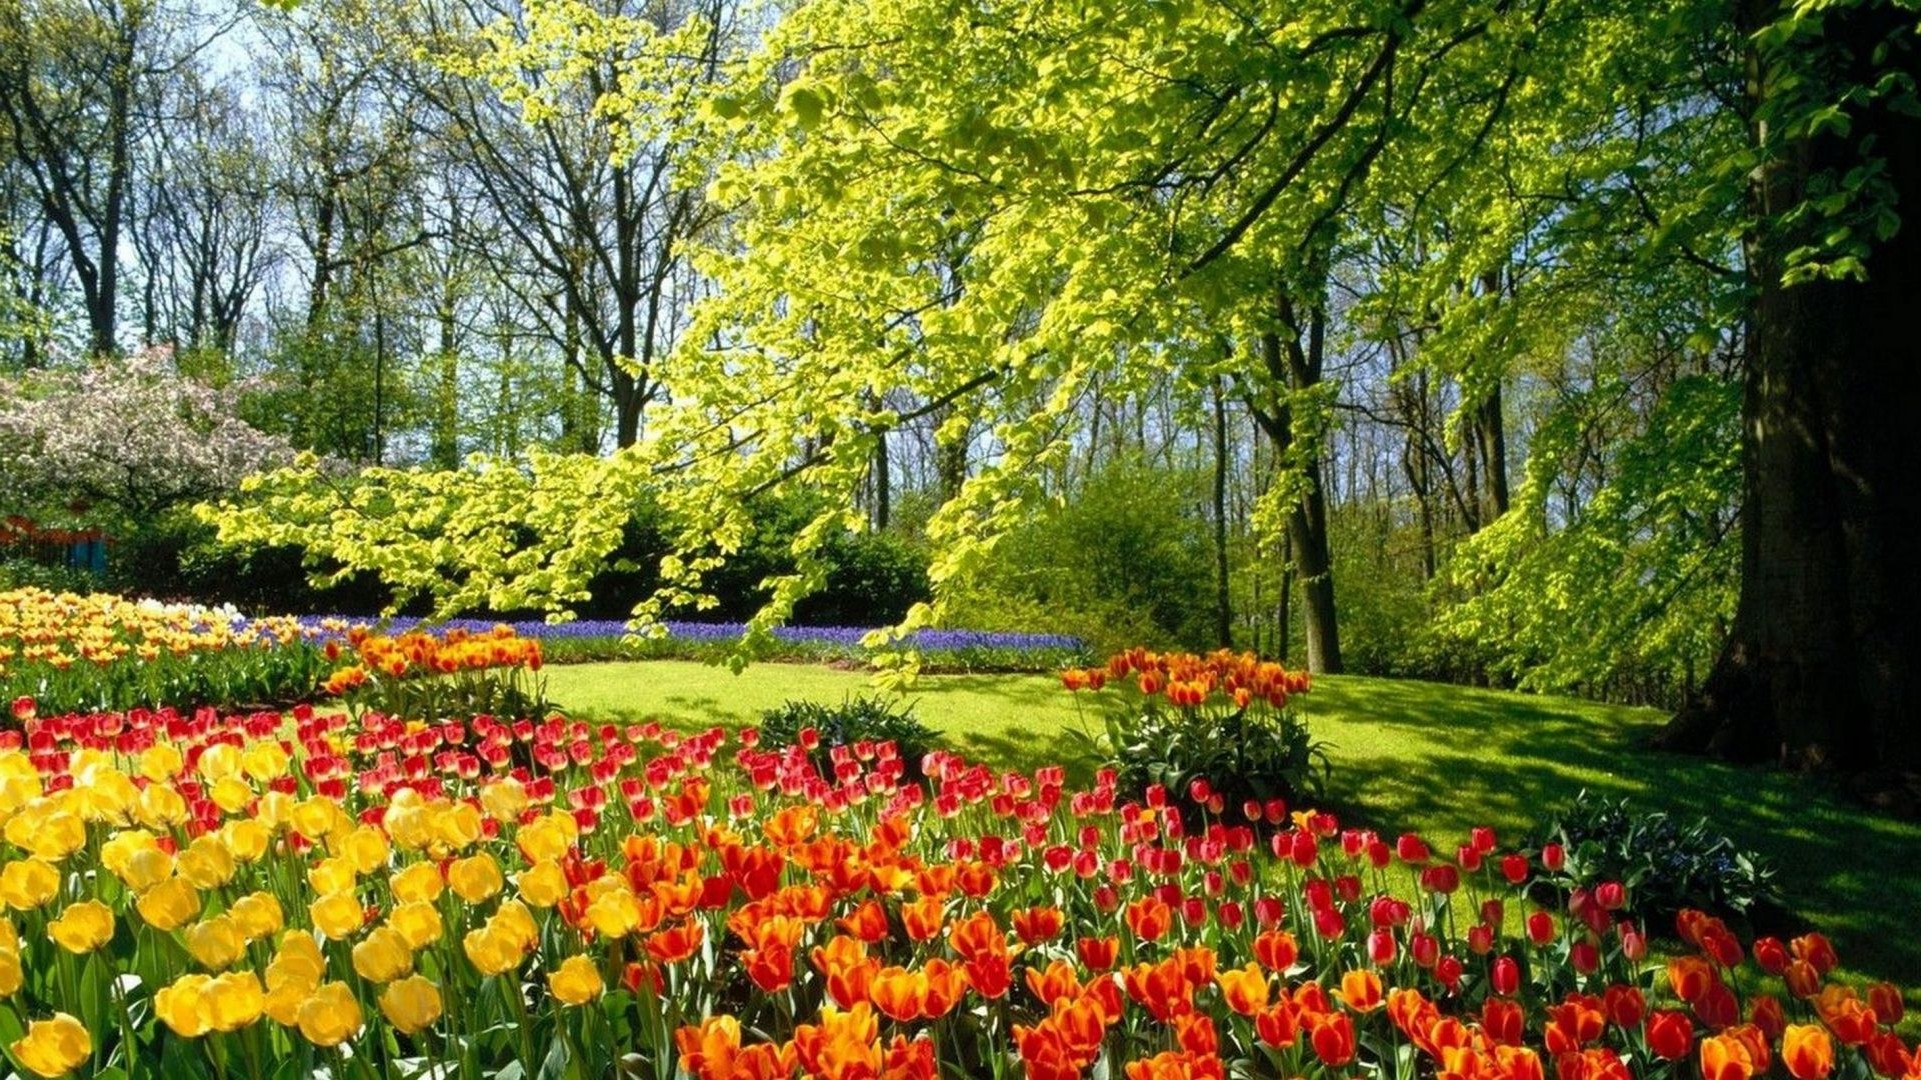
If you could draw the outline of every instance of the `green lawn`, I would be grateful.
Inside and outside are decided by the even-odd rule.
[[[1392,835],[1409,829],[1450,845],[1476,824],[1492,825],[1506,840],[1517,840],[1541,814],[1566,803],[1582,787],[1690,819],[1706,816],[1716,829],[1770,857],[1790,907],[1833,938],[1846,965],[1858,973],[1921,989],[1921,872],[1921,824],[1875,816],[1821,781],[1646,750],[1638,744],[1661,723],[1658,713],[1563,699],[1363,677],[1327,677],[1305,699],[1312,731],[1328,743],[1334,771],[1329,795],[1344,820],[1362,822]],[[690,725],[739,724],[790,697],[832,701],[871,691],[867,674],[806,665],[760,664],[739,675],[696,663],[659,661],[548,667],[550,698],[575,716],[622,720],[657,718]],[[1078,723],[1075,699],[1051,676],[924,676],[909,694],[921,719],[946,734],[953,748],[977,759],[1023,768],[1058,760],[1084,779],[1093,768],[1059,732]]]

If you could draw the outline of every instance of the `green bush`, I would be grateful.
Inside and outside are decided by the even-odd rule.
[[[833,747],[853,747],[862,742],[874,743],[893,742],[905,767],[904,777],[917,783],[925,778],[920,765],[925,754],[942,746],[941,736],[914,717],[912,704],[897,705],[878,695],[849,698],[837,705],[793,699],[762,713],[758,727],[761,748],[775,750],[808,743],[810,731],[815,742],[809,756],[824,778],[834,777]]]
[[[86,594],[96,591],[102,584],[99,578],[87,570],[65,566],[51,566],[24,558],[0,559],[0,591],[24,588],[35,588],[50,592]]]
[[[1328,769],[1327,754],[1293,710],[1233,710],[1193,711],[1151,706],[1138,711],[1105,717],[1102,738],[1110,764],[1118,771],[1121,791],[1138,792],[1160,784],[1171,802],[1184,808],[1190,826],[1197,825],[1201,805],[1194,792],[1195,782],[1205,780],[1207,789],[1219,797],[1223,812],[1237,816],[1248,801],[1284,800],[1291,805],[1305,797],[1320,798]]]
[[[1641,813],[1625,800],[1616,802],[1582,791],[1569,806],[1550,817],[1538,833],[1538,846],[1557,842],[1565,851],[1565,863],[1554,882],[1566,888],[1591,887],[1608,880],[1624,884],[1629,909],[1651,926],[1664,926],[1683,908],[1695,908],[1723,915],[1750,916],[1758,909],[1778,906],[1772,870],[1759,855],[1712,831],[1704,819],[1685,826],[1663,812]]]
[[[1214,569],[1209,528],[1192,493],[1206,490],[1199,472],[1122,461],[1110,465],[997,543],[993,558],[957,588],[948,606],[951,624],[985,630],[1063,633],[1079,637],[1099,654],[1136,645],[1202,647],[1214,644]]]

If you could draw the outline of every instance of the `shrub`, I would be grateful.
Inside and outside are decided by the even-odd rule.
[[[834,777],[834,747],[847,747],[858,756],[862,743],[874,746],[892,741],[905,767],[905,776],[917,781],[922,778],[921,761],[926,754],[942,746],[940,735],[914,718],[912,704],[894,704],[879,695],[852,697],[836,705],[793,699],[762,713],[759,724],[759,746],[772,751],[796,745],[805,749],[822,777]]]
[[[1204,813],[1217,817],[1229,811],[1249,819],[1278,817],[1268,806],[1321,794],[1329,764],[1322,743],[1313,739],[1292,700],[1309,688],[1307,676],[1247,653],[1159,654],[1137,649],[1115,655],[1104,668],[1065,672],[1064,681],[1069,690],[1107,691],[1120,702],[1105,712],[1099,734],[1088,736],[1118,774],[1121,790],[1132,794],[1158,788],[1196,824]]]
[[[1569,806],[1551,817],[1540,832],[1540,846],[1559,843],[1566,859],[1556,883],[1568,888],[1591,888],[1606,880],[1623,883],[1629,908],[1651,925],[1664,925],[1680,910],[1696,908],[1737,916],[1751,916],[1758,906],[1774,907],[1773,871],[1760,856],[1711,831],[1704,819],[1685,826],[1663,812],[1641,813],[1625,800],[1616,802],[1583,790]]]
[[[1079,485],[1066,501],[1046,507],[997,543],[993,558],[956,587],[948,602],[948,615],[959,625],[996,630],[1027,630],[1074,634],[1103,652],[1138,644],[1191,646],[1212,642],[1213,592],[1195,584],[1213,580],[1208,522],[1197,512],[1190,493],[1202,489],[1196,472],[1124,461],[1111,464]]]

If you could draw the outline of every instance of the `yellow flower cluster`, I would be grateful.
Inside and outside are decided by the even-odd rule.
[[[0,675],[13,663],[39,662],[62,668],[80,662],[105,665],[129,658],[152,661],[163,656],[184,656],[203,651],[274,646],[312,636],[291,617],[244,620],[231,610],[126,598],[111,594],[54,593],[32,588],[0,591]]]

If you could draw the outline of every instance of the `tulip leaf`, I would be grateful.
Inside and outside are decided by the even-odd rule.
[[[557,1035],[552,1041],[538,1073],[538,1080],[563,1080],[569,1075],[569,1066],[573,1063],[567,1049],[565,1039]],[[584,1070],[578,1070],[575,1075],[585,1076]]]

